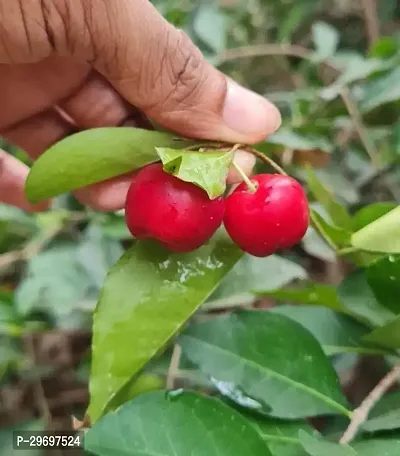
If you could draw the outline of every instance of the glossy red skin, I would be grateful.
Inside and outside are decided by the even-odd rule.
[[[225,228],[234,242],[243,250],[256,257],[265,257],[281,249],[289,248],[298,243],[306,233],[309,222],[309,209],[306,195],[300,184],[291,177],[274,174],[262,174],[251,177],[251,181],[258,187],[255,193],[250,192],[246,183],[242,183],[227,197],[224,220]]]
[[[125,206],[125,217],[128,228],[134,237],[140,240],[152,238],[157,240],[168,249],[175,252],[187,252],[195,250],[204,244],[214,233],[222,223],[225,206],[224,198],[220,197],[210,200],[206,192],[192,183],[185,182],[165,172],[161,164],[157,163],[145,167],[137,174],[128,191]]]

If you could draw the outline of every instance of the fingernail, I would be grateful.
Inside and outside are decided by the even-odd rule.
[[[227,125],[233,130],[244,135],[259,135],[260,139],[276,131],[279,127],[281,123],[281,116],[279,110],[271,103],[263,97],[241,86],[235,82],[228,79],[228,85],[223,114],[223,119]]]

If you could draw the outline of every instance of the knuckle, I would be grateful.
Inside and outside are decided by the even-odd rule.
[[[199,49],[195,46],[187,35],[183,31],[169,30],[168,34],[160,51],[161,58],[158,61],[158,71],[154,72],[155,76],[152,85],[156,89],[152,98],[152,104],[159,106],[162,104],[164,110],[176,109],[180,107],[184,107],[193,103],[198,97],[205,81],[206,73],[205,61]]]

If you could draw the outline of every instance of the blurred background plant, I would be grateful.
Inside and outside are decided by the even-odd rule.
[[[289,173],[308,185],[312,207],[329,220],[335,212],[320,203],[324,197],[307,174],[307,164],[313,168],[313,174],[351,214],[357,214],[352,223],[359,228],[395,206],[400,198],[400,177],[398,165],[400,154],[400,4],[395,0],[223,0],[217,1],[157,0],[155,4],[167,19],[186,31],[214,65],[242,84],[266,96],[280,107],[284,121],[280,130],[259,147],[263,152],[277,154]],[[36,429],[48,427],[65,429],[71,415],[83,417],[88,401],[87,386],[90,360],[91,316],[107,272],[130,242],[122,213],[97,213],[83,207],[69,194],[56,199],[51,211],[33,215],[0,204],[0,453],[11,454],[10,435],[15,426]],[[265,259],[244,258],[225,279],[204,307],[204,312],[221,311],[238,305],[262,307],[295,302],[335,308],[337,302],[336,287],[353,268],[310,228],[301,245],[288,252]],[[319,308],[298,307],[296,317],[315,335],[330,332],[332,338],[329,351],[348,397],[356,406],[386,372],[391,359],[360,348],[354,339],[361,330]],[[352,281],[353,290],[346,299],[368,298],[362,283]],[[391,292],[400,294],[400,272],[394,266],[385,276],[394,276]],[[24,152],[0,140],[0,146],[29,164]],[[323,426],[332,433],[342,425],[332,417]],[[158,374],[167,376],[168,355],[157,366]],[[320,285],[308,286],[313,279]],[[299,283],[301,288],[286,288]],[[373,209],[361,210],[370,204]]]

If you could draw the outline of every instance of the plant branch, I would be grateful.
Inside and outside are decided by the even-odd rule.
[[[376,0],[360,0],[361,5],[363,10],[365,21],[366,30],[368,38],[369,44],[371,46],[378,40],[380,36],[380,28],[379,21],[377,13],[377,4]]]
[[[353,413],[352,418],[348,427],[342,436],[339,442],[341,444],[347,444],[355,437],[360,427],[368,418],[369,413],[375,405],[397,380],[400,375],[400,364],[398,364],[382,379],[364,400],[358,408]]]
[[[167,375],[166,387],[169,391],[170,390],[174,389],[174,386],[175,380],[178,375],[181,356],[182,351],[180,346],[177,344],[175,344],[174,347],[169,368]]]

